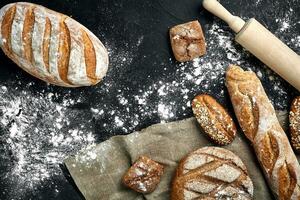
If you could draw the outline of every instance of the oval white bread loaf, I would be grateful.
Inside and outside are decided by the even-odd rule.
[[[105,76],[108,68],[108,54],[106,49],[99,39],[95,35],[82,25],[68,16],[48,9],[42,6],[30,3],[22,2],[5,5],[0,11],[0,46],[6,55],[27,72],[34,76],[51,84],[67,87],[75,87],[95,85]]]

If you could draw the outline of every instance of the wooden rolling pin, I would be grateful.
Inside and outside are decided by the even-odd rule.
[[[281,41],[262,25],[257,21],[253,18],[246,22],[240,18],[231,14],[216,0],[203,0],[203,7],[213,14],[225,21],[236,34],[235,40],[278,74],[297,89],[300,92],[300,56],[297,54]]]

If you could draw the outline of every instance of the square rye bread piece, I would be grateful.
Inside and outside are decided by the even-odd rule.
[[[160,164],[145,156],[140,156],[136,162],[130,167],[123,177],[122,181],[124,185],[132,189],[137,192],[145,194],[153,192],[156,188],[159,183],[164,170],[164,165]]]
[[[173,53],[177,61],[182,62],[184,62],[192,60],[195,58],[202,56],[207,53],[206,52],[206,48],[205,39],[200,23],[196,20],[187,23],[178,25],[171,28],[169,33],[170,33],[171,46],[172,46]]]

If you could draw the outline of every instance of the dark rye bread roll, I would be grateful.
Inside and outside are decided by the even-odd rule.
[[[273,193],[276,198],[281,200],[300,199],[300,166],[285,133],[279,123],[272,105],[266,94],[262,85],[256,74],[250,71],[245,71],[237,66],[232,65],[227,69],[226,76],[226,83],[229,93],[238,121],[246,136],[251,141],[266,178]]]
[[[67,87],[75,87],[95,85],[105,76],[108,68],[108,55],[107,51],[102,43],[95,35],[82,25],[66,15],[50,10],[42,6],[30,3],[19,2],[6,5],[0,11],[0,45],[5,54],[24,70],[34,76],[51,84]]]
[[[253,184],[248,174],[246,167],[240,158],[230,151],[223,148],[215,147],[203,147],[189,154],[183,159],[180,162],[173,180],[172,186],[171,199],[174,200],[208,200],[221,199],[244,200],[252,199],[253,195]]]

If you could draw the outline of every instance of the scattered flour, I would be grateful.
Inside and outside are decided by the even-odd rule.
[[[246,51],[234,41],[234,33],[220,21],[216,19],[214,23],[205,27],[205,34],[207,45],[207,54],[203,57],[194,59],[193,61],[184,63],[179,63],[170,58],[168,62],[159,63],[165,71],[169,65],[175,69],[168,74],[165,74],[165,78],[153,82],[134,92],[127,88],[120,89],[116,99],[119,104],[114,107],[106,108],[107,112],[95,113],[94,117],[98,120],[110,118],[112,123],[105,123],[101,126],[112,133],[129,133],[135,130],[140,130],[140,124],[154,117],[160,117],[160,122],[166,122],[176,120],[180,117],[190,115],[190,102],[193,97],[199,93],[215,94],[215,96],[221,103],[225,100],[226,89],[224,81],[226,68],[230,64],[237,64],[248,70],[253,70],[262,81],[268,94],[276,109],[282,110],[286,110],[288,100],[287,87],[284,81],[268,68],[259,62],[254,60],[252,55]],[[182,101],[180,104],[174,101],[174,96]],[[293,44],[296,44],[299,40],[299,36],[295,38]],[[288,18],[284,20],[288,24]],[[150,79],[153,77],[146,77]]]
[[[56,95],[52,93],[44,94],[34,94],[28,91],[17,90],[4,86],[0,86],[0,139],[1,143],[0,152],[0,157],[2,162],[9,163],[5,172],[0,172],[0,176],[6,183],[5,187],[1,188],[1,192],[11,197],[11,199],[22,199],[22,195],[29,190],[35,190],[46,180],[54,176],[62,175],[59,165],[69,154],[74,153],[83,147],[94,143],[95,139],[91,131],[90,127],[84,124],[74,124],[73,121],[78,119],[77,115],[82,113],[68,108],[73,101],[67,98],[60,102],[54,102],[52,98]]]
[[[139,46],[145,41],[143,36],[137,39],[136,45],[132,51],[119,49],[111,43],[107,44],[114,72],[110,74],[99,88],[109,95],[110,91],[117,91],[118,95],[109,99],[109,103],[114,100],[114,104],[105,103],[101,104],[93,103],[90,113],[85,110],[76,109],[73,106],[84,101],[80,97],[75,98],[68,94],[64,95],[62,100],[57,100],[59,95],[49,92],[41,91],[41,93],[33,92],[27,88],[23,89],[13,87],[6,85],[0,85],[0,155],[1,161],[8,163],[7,170],[0,173],[2,180],[7,185],[0,192],[15,199],[22,199],[22,194],[29,190],[35,190],[44,182],[56,176],[63,176],[59,166],[65,157],[88,145],[94,148],[95,137],[94,130],[91,120],[81,124],[75,123],[83,119],[107,120],[96,127],[112,133],[127,133],[140,129],[140,125],[154,118],[158,117],[162,123],[191,115],[190,103],[192,98],[199,93],[205,93],[214,94],[217,99],[222,102],[225,98],[224,74],[228,64],[236,64],[253,71],[262,79],[267,91],[274,94],[270,95],[271,100],[277,109],[287,109],[287,88],[283,80],[269,69],[258,62],[252,62],[251,55],[234,42],[234,35],[224,24],[215,18],[214,24],[204,27],[207,44],[207,53],[204,57],[195,59],[191,62],[179,63],[172,58],[159,64],[169,73],[165,77],[158,81],[154,79],[153,83],[137,90],[132,91],[132,88],[118,88],[114,83],[124,71],[133,61]],[[290,46],[300,52],[300,38],[299,33],[289,32],[299,25],[299,21],[293,21],[296,10],[290,9],[285,16],[274,20],[278,25],[277,35],[288,34],[292,36],[284,41]],[[96,154],[92,150],[85,159],[96,159]],[[256,5],[262,5],[263,0],[257,0]],[[172,66],[173,70],[167,70],[167,66]],[[174,95],[178,101],[182,103],[175,102]],[[131,45],[125,43],[125,48]],[[154,77],[144,77],[150,80]],[[104,99],[98,98],[99,103]],[[104,154],[103,159],[107,159]]]

